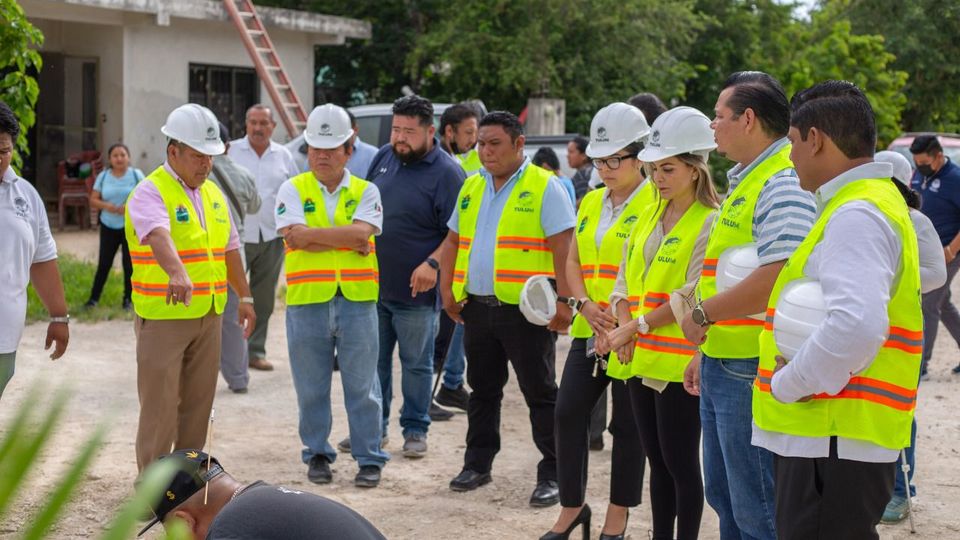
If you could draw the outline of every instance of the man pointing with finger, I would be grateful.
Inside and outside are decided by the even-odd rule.
[[[156,458],[174,449],[203,447],[216,386],[221,344],[221,315],[225,308],[228,283],[240,297],[239,321],[248,336],[255,322],[252,300],[238,250],[241,246],[223,194],[213,183],[205,181],[212,170],[212,157],[224,152],[216,117],[207,108],[189,103],[172,111],[161,131],[168,139],[165,162],[135,188],[126,206],[126,233],[134,266],[132,281],[137,342],[138,392],[141,406],[136,444],[138,468],[142,470]]]

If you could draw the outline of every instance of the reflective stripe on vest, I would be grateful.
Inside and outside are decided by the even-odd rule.
[[[643,254],[644,245],[662,218],[666,205],[661,205],[643,214],[629,241],[626,265],[626,276],[632,316],[636,317],[669,303],[671,293],[685,285],[687,272],[697,240],[706,221],[714,210],[696,201],[686,211],[670,231],[666,233],[648,267]],[[649,333],[637,335],[632,362],[627,365],[621,364],[614,356],[608,361],[607,372],[608,376],[619,379],[641,376],[674,382],[682,381],[684,371],[691,358],[697,351],[697,347],[685,339],[679,324],[675,323],[653,329]]]
[[[499,300],[508,304],[519,304],[520,293],[526,280],[533,275],[544,274],[550,276],[554,274],[553,257],[541,226],[541,216],[544,193],[553,174],[529,163],[513,186],[498,223],[496,247],[494,254],[494,291]],[[459,301],[465,298],[470,254],[480,209],[487,186],[486,181],[479,173],[467,178],[459,195],[459,243],[452,286],[454,297]]]
[[[348,248],[341,248],[319,252],[290,249],[286,250],[285,264],[287,285],[286,300],[287,305],[302,305],[329,302],[339,289],[346,299],[357,302],[376,301],[379,292],[378,279],[378,265],[372,237],[368,240],[371,248],[370,255],[362,255]],[[288,180],[296,189],[303,207],[306,226],[313,228],[330,228],[331,224],[325,206],[323,188],[312,172],[308,171]],[[353,215],[370,183],[355,176],[350,176],[349,185],[339,191],[333,227],[347,226],[353,224]]]
[[[770,178],[783,170],[794,167],[789,158],[791,146],[786,144],[782,149],[763,160],[743,179],[722,203],[708,240],[705,256],[704,267],[698,287],[698,295],[701,301],[716,295],[716,277],[717,263],[721,254],[728,249],[754,242],[752,230],[756,204],[762,189]],[[701,348],[706,355],[717,358],[755,358],[760,353],[757,338],[764,322],[745,317],[738,319],[721,321],[711,326]]]
[[[199,188],[203,207],[204,227],[184,186],[161,166],[145,178],[145,182],[152,183],[157,189],[167,210],[170,221],[170,235],[175,248],[193,286],[191,305],[166,303],[169,278],[155,258],[151,247],[140,243],[133,225],[128,206],[125,212],[125,236],[128,242],[133,270],[131,281],[133,305],[140,318],[151,320],[196,319],[207,315],[213,309],[218,315],[224,311],[227,293],[227,274],[225,255],[231,227],[227,203],[221,191],[211,181],[204,181]]]
[[[909,443],[922,351],[922,316],[920,304],[919,256],[915,231],[901,195],[889,179],[857,180],[841,188],[821,212],[809,234],[786,263],[775,284],[768,303],[765,325],[759,339],[760,361],[753,392],[753,415],[755,424],[763,430],[797,436],[812,437],[836,436],[867,441],[891,449],[901,449]],[[837,209],[851,201],[868,201],[883,213],[901,240],[903,250],[887,310],[889,321],[888,337],[870,364],[861,372],[854,375],[837,395],[817,394],[810,401],[785,404],[778,402],[769,391],[778,351],[776,346],[774,320],[777,302],[784,287],[790,282],[804,277],[803,270],[815,246],[822,240],[827,222]]]
[[[614,287],[623,253],[623,244],[629,237],[640,216],[649,207],[656,204],[653,183],[646,180],[631,200],[622,210],[620,215],[604,234],[598,250],[596,239],[606,188],[590,191],[582,199],[577,218],[576,241],[581,267],[581,272],[587,296],[605,310],[608,305],[608,299]],[[586,319],[578,314],[574,318],[569,334],[575,338],[587,338],[594,335]]]

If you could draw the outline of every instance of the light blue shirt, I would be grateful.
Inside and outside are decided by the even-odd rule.
[[[486,187],[478,213],[476,229],[471,248],[466,286],[467,293],[482,296],[494,296],[494,254],[496,246],[497,228],[506,203],[519,178],[529,164],[529,159],[525,159],[519,169],[504,185],[498,192],[494,192],[494,184],[491,175],[483,168],[478,172],[486,182]],[[541,213],[541,225],[546,238],[573,228],[576,223],[576,217],[569,197],[560,181],[549,181],[543,199]],[[460,210],[459,205],[448,221],[449,229],[459,233],[459,216]]]
[[[353,153],[345,166],[353,174],[359,178],[366,179],[368,175],[370,166],[374,157],[378,153],[378,148],[370,144],[364,142],[357,136],[355,142]]]
[[[576,205],[576,199],[575,188],[572,180],[568,177],[560,175],[562,176],[555,176],[554,178],[560,182],[562,186],[566,191],[570,199],[572,205]]]
[[[144,175],[139,169],[128,167],[126,173],[120,178],[114,176],[110,168],[105,169],[98,175],[92,190],[100,192],[102,200],[110,204],[120,206],[125,204],[130,193],[139,181],[143,179]],[[102,225],[115,230],[123,229],[125,224],[123,215],[104,210],[100,212],[99,220]]]

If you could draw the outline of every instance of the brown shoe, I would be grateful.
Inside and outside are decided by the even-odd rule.
[[[274,368],[273,364],[264,358],[259,358],[250,360],[249,365],[250,368],[263,371],[272,371]]]

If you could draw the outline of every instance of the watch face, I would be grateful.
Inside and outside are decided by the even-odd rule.
[[[699,325],[703,326],[705,323],[705,315],[701,307],[697,306],[692,311],[691,315],[693,322]]]

